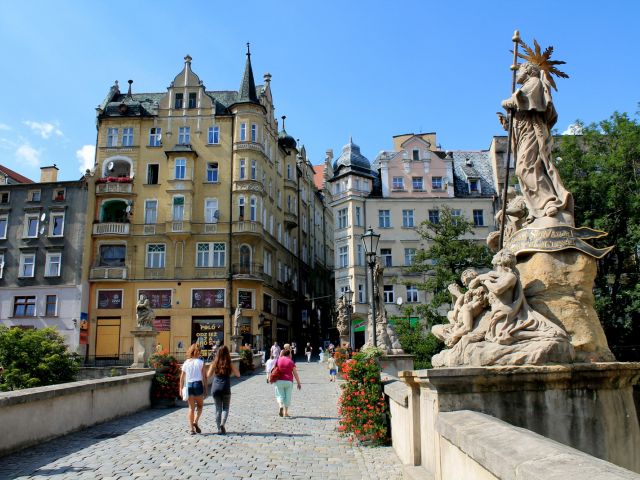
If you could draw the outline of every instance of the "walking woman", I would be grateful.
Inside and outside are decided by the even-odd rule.
[[[180,379],[180,391],[186,385],[188,389],[188,414],[189,434],[202,433],[198,423],[203,409],[204,398],[207,393],[207,384],[204,363],[200,356],[201,351],[197,344],[192,344],[189,348],[186,353],[187,358],[183,364]]]
[[[301,384],[297,369],[295,364],[291,358],[291,349],[284,349],[281,354],[281,357],[277,359],[276,363],[279,373],[278,379],[275,384],[275,393],[279,406],[279,415],[282,417],[289,417],[288,411],[291,401],[293,386],[293,382],[294,376],[297,383],[297,388],[301,389]]]
[[[209,368],[207,373],[209,377],[213,376],[212,389],[212,393],[215,403],[215,409],[217,434],[226,434],[225,424],[228,416],[231,396],[231,390],[230,375],[237,377],[241,377],[237,367],[232,363],[228,347],[223,345],[219,348],[213,361]]]

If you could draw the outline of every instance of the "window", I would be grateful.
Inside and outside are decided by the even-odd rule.
[[[179,129],[178,144],[182,145],[186,145],[190,144],[190,127],[186,126],[184,127],[179,127]]]
[[[45,311],[45,315],[48,316],[57,316],[57,296],[55,295],[46,295]]]
[[[226,247],[226,243],[197,243],[196,267],[225,267]]]
[[[34,277],[35,271],[35,253],[20,253],[19,273],[18,277]]]
[[[161,141],[162,135],[162,129],[159,127],[152,127],[149,131],[149,146],[154,147],[158,147],[162,145]]]
[[[240,128],[240,141],[245,141],[246,139],[246,123],[241,123]]]
[[[246,159],[240,159],[239,178],[242,180],[246,178]]]
[[[357,289],[357,302],[360,303],[365,303],[364,285],[362,284],[358,284]]]
[[[391,267],[392,265],[392,249],[388,248],[385,248],[381,249],[380,254],[383,266],[387,267]]]
[[[184,97],[182,93],[176,93],[175,96],[174,108],[179,109],[179,108],[183,108],[183,99]]]
[[[414,211],[411,209],[405,209],[402,211],[403,219],[403,227],[410,228],[414,227]]]
[[[184,221],[184,196],[173,196],[173,212],[172,221]]]
[[[108,128],[107,131],[107,147],[116,147],[118,144],[118,128]]]
[[[287,179],[292,179],[292,166],[289,164],[287,164]]]
[[[272,275],[272,253],[266,250],[264,252],[264,263],[263,267],[264,273],[270,276]],[[265,311],[267,311],[266,308],[266,302],[265,305]],[[269,303],[269,308],[270,306],[270,301]]]
[[[4,215],[0,215],[0,239],[6,239],[7,237],[8,223],[8,216],[9,215],[5,214]]]
[[[4,259],[4,253],[0,253],[0,278],[3,278],[3,272],[5,264]]]
[[[440,217],[439,212],[439,210],[429,210],[428,212],[428,216],[429,222],[433,223],[434,224],[439,224]]]
[[[257,180],[257,161],[253,159],[251,161],[251,171],[250,176],[251,180]]]
[[[339,268],[346,268],[348,265],[348,246],[341,246],[343,247],[339,247],[339,253],[338,264]]]
[[[184,158],[177,158],[175,161],[175,179],[185,179],[186,175],[186,159]]]
[[[101,266],[120,267],[125,265],[126,255],[126,245],[101,245],[100,248],[100,260],[99,265]]]
[[[461,210],[459,209],[453,209],[452,211],[451,209],[452,223],[452,224],[457,225],[459,220],[461,217]]]
[[[157,224],[157,210],[158,200],[145,200],[145,209],[144,224]]]
[[[338,229],[342,229],[347,227],[347,222],[348,208],[344,208],[339,210],[338,211],[338,223],[337,227]]]
[[[61,258],[62,254],[58,252],[47,252],[46,257],[45,272],[44,277],[59,277],[61,274]]]
[[[250,220],[252,221],[256,221],[257,219],[257,200],[255,196],[250,197]]]
[[[41,200],[41,191],[39,190],[30,190],[28,193],[28,201],[31,202],[40,202]]]
[[[443,188],[443,186],[442,177],[432,177],[432,190],[442,190]]]
[[[64,201],[66,196],[66,192],[64,188],[60,189],[58,189],[54,190],[53,196],[53,200],[56,201]]]
[[[414,285],[407,285],[406,289],[406,293],[407,299],[405,300],[409,303],[417,303],[418,301],[418,290],[416,286]]]
[[[240,196],[238,199],[238,210],[239,220],[244,220],[245,206],[245,200],[244,196]]]
[[[383,299],[384,303],[393,303],[394,301],[394,294],[393,285],[384,285],[383,288]]]
[[[363,266],[364,264],[364,256],[363,245],[359,244],[357,244],[356,260],[356,264],[359,266]]]
[[[402,177],[393,177],[392,182],[392,189],[395,190],[404,190],[404,178]]]
[[[205,201],[204,211],[205,215],[205,223],[217,223],[219,214],[218,211],[218,202],[217,198],[206,198]]]
[[[51,214],[50,223],[50,233],[49,233],[51,237],[59,237],[63,236],[64,228],[65,212],[57,212]]]
[[[35,215],[27,215],[25,218],[25,222],[24,233],[23,237],[30,238],[36,238],[38,235],[39,217],[36,213]]]
[[[211,144],[219,144],[220,142],[220,133],[219,126],[211,126],[213,127],[209,127],[208,134],[208,143]]]
[[[472,193],[480,193],[480,184],[478,179],[469,179],[468,182],[469,188],[469,192]]]
[[[477,226],[484,226],[483,211],[484,210],[478,209],[474,209],[473,212],[473,217],[474,225]]]
[[[253,142],[257,142],[257,126],[256,124],[252,124],[251,127],[251,141]]]
[[[412,186],[413,190],[418,191],[422,191],[423,189],[423,177],[412,177]]]
[[[188,95],[188,108],[196,108],[196,99],[197,95],[196,92],[190,92]]]
[[[133,128],[129,127],[125,128],[123,128],[122,145],[122,146],[126,146],[128,147],[133,146]]]
[[[207,164],[207,182],[218,182],[219,175],[218,163],[216,162],[210,162],[208,163]]]
[[[14,302],[13,317],[30,317],[35,316],[36,311],[35,307],[36,297],[34,296],[18,296],[14,298]]]
[[[362,225],[361,220],[361,207],[357,206],[355,208],[355,224],[356,226],[360,226]]]
[[[1,192],[0,195],[0,204],[8,204],[10,200],[10,193],[8,192]]]
[[[413,261],[416,254],[416,249],[414,248],[405,248],[404,251],[404,262],[405,266],[409,266],[413,264]]]
[[[413,149],[412,152],[412,160],[416,161],[420,160],[420,150],[418,149]]]
[[[390,220],[390,210],[379,210],[379,227],[382,228],[389,228],[391,227]]]
[[[159,165],[157,164],[148,164],[147,169],[147,184],[158,184],[159,170]]]
[[[165,244],[148,244],[147,247],[146,264],[146,268],[165,268]]]

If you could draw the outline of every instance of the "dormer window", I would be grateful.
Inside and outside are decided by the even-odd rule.
[[[416,161],[420,160],[420,150],[418,149],[413,149],[412,152],[412,160]]]
[[[28,201],[31,202],[39,202],[41,199],[41,191],[39,190],[30,190],[28,193]]]
[[[0,192],[0,204],[8,204],[10,200],[10,193],[8,192]]]
[[[197,94],[194,92],[192,92],[188,94],[188,108],[193,109],[191,108],[196,108],[196,98]]]
[[[479,179],[468,179],[469,193],[474,194],[479,194],[481,193],[480,188],[480,183]]]
[[[53,200],[56,201],[64,201],[65,199],[65,189],[55,189],[53,195]]]
[[[432,190],[442,190],[443,188],[443,184],[442,177],[438,176],[439,177],[432,177]]]
[[[175,99],[174,108],[178,109],[183,108],[183,94],[181,93],[176,93],[175,95]]]

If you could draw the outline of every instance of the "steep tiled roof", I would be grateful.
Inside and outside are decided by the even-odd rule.
[[[496,190],[493,184],[493,175],[489,151],[452,151],[454,162],[454,189],[456,197],[465,197],[478,196],[475,194],[470,194],[467,182],[468,178],[476,178],[480,180],[481,197],[492,196],[496,194]]]
[[[0,175],[8,177],[16,183],[35,183],[34,181],[0,164]]]
[[[324,175],[325,165],[314,165],[313,168],[314,174],[313,178],[314,182],[315,185],[318,190],[322,190],[324,185]]]
[[[240,88],[238,94],[237,102],[242,102],[259,103],[256,91],[256,89],[251,63],[250,58],[250,54],[251,53],[247,52],[246,64],[244,73]]]

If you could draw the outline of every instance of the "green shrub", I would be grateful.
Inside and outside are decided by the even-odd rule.
[[[24,329],[0,327],[0,365],[5,369],[0,378],[0,391],[8,391],[56,384],[75,381],[80,362],[77,354],[69,352],[62,336],[52,328],[22,330]]]
[[[245,374],[254,370],[253,359],[253,352],[249,348],[242,346],[240,353],[240,370],[241,374]]]

